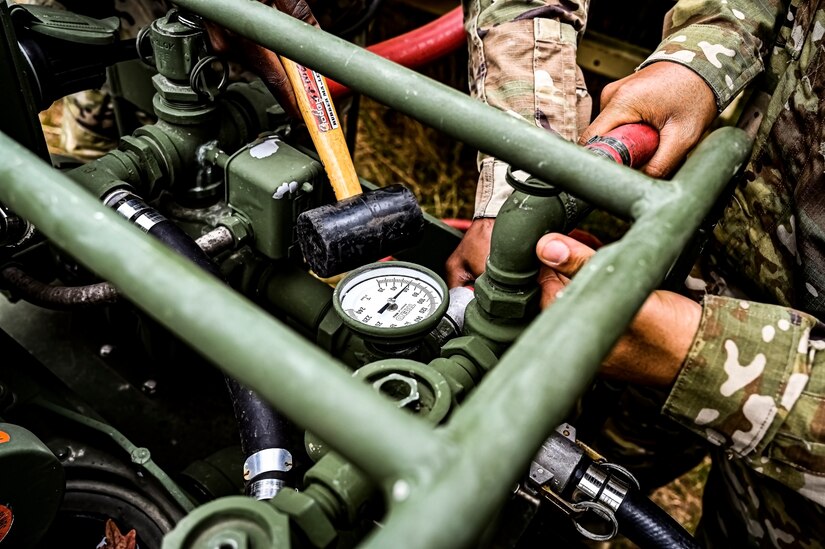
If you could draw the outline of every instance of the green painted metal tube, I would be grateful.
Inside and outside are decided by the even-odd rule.
[[[594,159],[590,153],[531,124],[474,100],[466,95],[266,6],[249,0],[176,0],[176,4],[224,26],[297,62],[302,63],[358,91],[502,160],[556,185],[596,206],[627,217],[632,217],[632,206],[648,189],[652,179],[603,159]]]
[[[347,369],[208,274],[132,226],[68,178],[60,174],[4,134],[0,133],[0,200],[37,226],[51,241],[121,290],[129,299],[229,374],[255,390],[298,424],[310,430],[379,481],[420,466],[427,456],[440,455],[440,445],[424,422],[398,410],[367,386],[353,382]]]
[[[538,448],[594,377],[599,365],[647,297],[659,283],[714,201],[750,151],[750,143],[743,131],[728,128],[717,131],[698,148],[672,184],[666,184],[671,193],[646,202],[645,212],[620,242],[603,248],[582,270],[560,299],[534,322],[451,419],[444,435],[461,446],[456,459],[445,466],[423,491],[414,491],[407,501],[398,504],[384,526],[367,544],[367,548],[392,547],[394,541],[403,540],[406,549],[460,547],[472,544],[521,475]]]

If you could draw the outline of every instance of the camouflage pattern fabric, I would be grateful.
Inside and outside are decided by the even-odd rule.
[[[581,71],[576,64],[577,41],[585,30],[589,0],[471,0],[464,3],[465,19],[470,56],[469,77],[471,94],[480,100],[555,133],[568,140],[575,140],[590,122],[591,99],[586,89]],[[474,217],[495,217],[512,190],[505,180],[507,164],[482,154],[478,157],[480,174],[477,190]]]
[[[720,449],[704,500],[703,531],[710,546],[724,539],[749,540],[751,546],[820,547],[825,534],[825,366],[825,327],[810,315],[788,308],[729,298],[709,296],[705,298],[699,334],[663,409],[664,413]]]
[[[715,231],[710,254],[703,262],[716,271],[712,279],[688,278],[689,290],[733,294],[732,288],[749,288],[751,297],[778,304],[767,305],[741,299],[705,296],[702,323],[689,355],[662,412],[717,447],[713,469],[705,491],[703,520],[699,530],[710,547],[730,540],[756,547],[822,547],[825,539],[825,359],[825,327],[815,319],[825,311],[825,198],[821,190],[825,169],[825,94],[822,58],[825,12],[818,1],[680,0],[665,21],[666,39],[643,65],[667,60],[689,67],[706,80],[715,93],[720,111],[749,82],[772,94],[744,178],[739,183]]]
[[[63,99],[63,114],[61,122],[61,132],[60,146],[68,154],[81,160],[90,160],[101,156],[116,146],[118,138],[112,99],[105,85],[102,89],[79,92]],[[162,0],[114,0],[112,14],[119,16],[121,23],[120,35],[121,39],[135,38],[140,28],[166,13],[170,7]],[[14,0],[21,4],[33,4],[64,9],[63,5],[55,0]]]

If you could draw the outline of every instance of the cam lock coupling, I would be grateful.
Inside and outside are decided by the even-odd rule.
[[[571,519],[577,531],[583,536],[596,541],[605,541],[613,538],[618,533],[619,527],[615,514],[631,487],[639,488],[638,483],[631,473],[621,466],[607,462],[602,456],[576,439],[576,431],[572,425],[562,423],[544,443],[531,464],[527,485],[529,489],[555,506]],[[607,523],[607,527],[594,531],[584,525],[585,519],[594,517]]]

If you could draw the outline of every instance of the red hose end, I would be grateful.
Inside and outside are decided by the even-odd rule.
[[[659,135],[656,129],[646,124],[640,123],[621,125],[602,136],[598,136],[585,146],[589,149],[600,151],[600,154],[605,154],[612,158],[618,163],[634,167],[638,167],[646,163],[655,153],[659,144]]]

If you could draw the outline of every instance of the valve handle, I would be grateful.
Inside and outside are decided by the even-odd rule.
[[[659,135],[657,130],[645,123],[634,123],[620,126],[601,136],[595,136],[588,141],[585,147],[594,153],[603,156],[621,164],[632,167],[638,167],[643,165],[653,156],[659,145]]]

